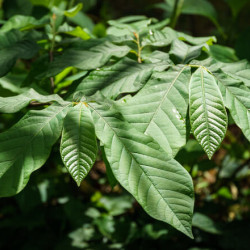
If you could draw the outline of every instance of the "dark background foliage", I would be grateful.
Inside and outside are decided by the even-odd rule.
[[[210,162],[208,160],[198,143],[191,139],[184,149],[179,152],[177,159],[185,166],[192,176],[194,181],[196,200],[193,224],[194,240],[189,239],[166,224],[154,220],[148,216],[129,194],[118,185],[111,187],[106,176],[106,168],[100,156],[89,176],[84,180],[78,189],[64,167],[57,149],[59,144],[55,145],[50,157],[45,166],[33,174],[27,186],[18,196],[0,199],[0,249],[18,249],[22,250],[51,249],[188,249],[249,249],[250,237],[250,199],[249,144],[237,127],[231,122],[225,139],[220,149]],[[214,6],[218,22],[218,26],[205,16],[181,14],[175,29],[197,36],[216,35],[219,43],[235,49],[238,59],[250,59],[250,2],[242,0],[233,1],[227,0],[214,0],[209,2]],[[71,3],[83,2],[85,12],[90,21],[90,25],[98,36],[104,36],[108,20],[130,15],[144,15],[162,20],[172,14],[164,6],[164,1],[156,0],[80,0]],[[40,18],[48,11],[40,6],[33,7],[29,0],[6,0],[1,2],[1,19],[6,20],[15,14],[30,15]],[[22,111],[15,115],[0,115],[0,131],[7,129],[22,117],[26,110]],[[237,13],[237,2],[247,2]]]

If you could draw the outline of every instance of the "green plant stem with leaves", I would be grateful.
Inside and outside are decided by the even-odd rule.
[[[0,196],[5,197],[17,194],[25,187],[32,173],[43,166],[49,157],[52,147],[61,138],[59,150],[63,163],[79,187],[95,163],[100,145],[114,177],[123,188],[131,194],[149,215],[156,219],[169,224],[192,239],[192,220],[194,205],[194,190],[192,178],[186,169],[178,162],[176,157],[179,151],[188,143],[190,130],[210,160],[223,142],[227,129],[229,112],[245,138],[250,140],[249,100],[250,66],[246,61],[227,63],[212,53],[214,37],[192,37],[144,17],[130,17],[110,22],[111,26],[107,31],[108,36],[100,39],[94,38],[93,34],[86,40],[82,39],[84,30],[63,24],[58,28],[58,33],[65,42],[61,46],[61,55],[54,55],[56,30],[55,23],[56,18],[54,14],[51,21],[52,35],[50,46],[50,63],[44,62],[42,55],[27,74],[25,81],[26,86],[19,89],[12,87],[18,94],[0,98],[0,113],[16,113],[34,102],[42,104],[45,109],[31,109],[11,128],[0,134]],[[3,57],[5,67],[0,68],[2,77],[10,72],[17,59],[27,60],[34,57],[41,48],[37,48],[37,42],[29,32],[37,26],[30,26],[30,19],[23,17],[24,23],[8,21],[3,28],[5,38],[15,38],[2,53],[6,53],[11,46],[16,48],[15,53]],[[65,99],[63,90],[57,94],[47,94],[43,84],[45,80],[51,79],[51,88],[54,89],[54,77],[63,75],[72,84]],[[57,10],[58,14],[69,16],[75,15],[82,6],[77,6],[71,10]],[[137,44],[138,52],[135,60],[133,41]],[[32,82],[35,89],[31,88],[26,82]],[[40,67],[41,61],[47,67]],[[73,35],[75,39],[65,39]]]

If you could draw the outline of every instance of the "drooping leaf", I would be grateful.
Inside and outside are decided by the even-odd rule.
[[[101,91],[104,96],[114,99],[121,93],[132,93],[137,91],[145,85],[154,70],[158,71],[162,71],[168,67],[168,63],[160,63],[140,64],[133,60],[125,58],[120,61],[114,65],[97,70],[91,72],[79,85],[76,90],[81,91],[88,96],[92,95],[98,91]]]
[[[62,159],[67,169],[77,184],[79,186],[88,173],[92,167],[96,159],[97,151],[97,145],[94,126],[91,114],[88,108],[83,104],[79,104],[71,109],[67,114],[64,121],[63,130],[60,149]]]
[[[190,81],[189,88],[189,104],[190,118],[191,128],[194,135],[205,151],[210,159],[213,155],[216,150],[220,145],[225,135],[227,128],[227,115],[219,88],[214,77],[209,73],[201,67],[199,67],[192,76]]]
[[[89,46],[91,47],[87,50],[77,49],[71,49],[67,50],[60,56],[55,58],[55,60],[48,66],[48,70],[40,75],[39,78],[46,77],[50,77],[58,74],[64,69],[71,66],[83,70],[90,70],[95,69],[101,67],[107,63],[112,56],[120,58],[125,56],[131,49],[127,46],[118,46],[108,42],[99,43],[98,45],[93,41],[93,47]],[[89,43],[92,42],[90,39]]]
[[[250,92],[249,88],[244,85],[241,81],[231,77],[223,72],[223,70],[222,70],[218,73],[214,73],[218,81],[219,87],[223,97],[225,105],[229,110],[234,120],[238,127],[240,127],[242,131],[248,140],[250,141]]]
[[[40,103],[45,103],[53,101],[55,101],[60,104],[64,104],[65,102],[61,97],[56,94],[50,95],[45,96],[40,94],[33,89],[32,88],[27,91],[21,94],[16,96],[6,97],[0,97],[0,113],[13,113],[17,112],[28,105],[32,101],[36,101]]]
[[[119,107],[126,120],[134,126],[138,130],[153,137],[168,154],[174,156],[182,146],[184,146],[186,142],[186,119],[188,104],[188,85],[190,78],[190,69],[182,65],[171,68],[166,72],[152,74],[152,78],[138,94],[128,100],[123,99],[122,103]]]
[[[203,48],[209,49],[207,44],[205,44],[193,46],[188,45],[181,41],[177,39],[173,41],[173,42],[169,53],[175,62],[180,63],[188,63],[192,60],[196,58],[200,55]]]
[[[191,226],[191,222],[193,207],[193,186],[191,178],[185,169],[176,161],[165,153],[149,136],[145,135],[134,129],[129,124],[122,120],[122,118],[113,107],[108,106],[102,106],[95,104],[90,104],[94,120],[97,137],[99,138],[104,147],[106,155],[115,176],[122,186],[132,194],[142,206],[148,214],[157,219],[168,223],[188,236],[192,238]]]
[[[194,213],[192,224],[196,227],[206,232],[213,234],[221,234],[222,232],[218,224],[217,224],[210,218],[204,214],[198,213]]]
[[[0,197],[4,197],[14,195],[21,191],[27,183],[32,172],[33,172],[42,166],[46,161],[49,156],[52,147],[59,137],[62,129],[63,119],[66,114],[69,105],[63,106],[52,105],[48,109],[33,111],[29,111],[18,123],[8,130],[0,134]]]

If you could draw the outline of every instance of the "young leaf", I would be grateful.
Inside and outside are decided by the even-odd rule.
[[[191,78],[189,86],[190,120],[192,132],[207,154],[210,160],[216,150],[220,145],[225,135],[227,127],[227,115],[219,88],[214,77],[209,73],[201,67],[195,71]]]
[[[5,197],[17,194],[19,192],[24,188],[27,183],[32,172],[41,167],[46,161],[49,156],[52,146],[58,139],[61,133],[63,121],[67,111],[69,104],[66,106],[61,106],[53,105],[44,110],[30,111],[15,125],[7,131],[0,134],[0,197]]]
[[[159,73],[154,73],[150,80],[140,92],[132,98],[118,106],[126,120],[134,126],[138,130],[153,137],[169,155],[175,156],[178,151],[186,142],[186,126],[185,121],[187,113],[188,103],[188,83],[190,79],[190,68],[182,65],[168,69],[168,71]]]
[[[127,58],[125,58],[120,61],[114,65],[97,70],[92,72],[81,82],[77,88],[78,91],[82,91],[85,95],[89,96],[92,95],[98,91],[101,91],[104,96],[114,99],[121,93],[132,93],[137,91],[144,86],[152,74],[153,70],[157,70],[162,71],[168,67],[168,63],[143,64],[139,64],[135,61]]]
[[[76,182],[79,187],[81,183],[86,176],[92,167],[96,159],[97,151],[97,145],[94,126],[91,114],[88,108],[83,104],[79,104],[71,109],[67,114],[64,121],[62,137],[60,150],[63,162],[71,175]]]
[[[122,118],[113,107],[108,106],[102,106],[95,104],[90,104],[94,120],[97,136],[104,146],[106,156],[109,162],[115,176],[122,186],[130,192],[137,200],[149,215],[157,219],[168,223],[188,236],[192,238],[191,224],[193,208],[193,184],[190,176],[184,168],[176,161],[172,158],[168,157],[166,153],[149,136],[145,135],[134,129],[129,124],[122,120]]]
[[[33,89],[32,88],[27,91],[21,94],[16,96],[6,97],[0,97],[0,113],[13,113],[17,112],[28,105],[33,100],[34,102],[34,100],[41,103],[45,103],[53,101],[55,101],[60,104],[64,104],[66,103],[61,97],[56,94],[50,95],[45,96],[40,94]]]

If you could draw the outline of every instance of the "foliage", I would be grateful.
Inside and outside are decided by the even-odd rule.
[[[97,160],[103,159],[106,164],[108,179],[114,188],[116,181],[129,192],[149,215],[156,219],[167,223],[192,239],[192,222],[194,203],[194,185],[199,177],[196,173],[200,168],[210,168],[212,163],[202,156],[202,148],[211,160],[225,137],[236,143],[227,128],[235,123],[245,136],[245,140],[240,146],[242,150],[239,162],[229,155],[222,163],[220,177],[232,178],[240,173],[246,173],[249,155],[247,148],[250,137],[250,102],[249,98],[250,66],[246,60],[239,61],[232,50],[216,43],[216,37],[194,37],[172,29],[168,24],[175,26],[180,10],[173,10],[175,20],[169,19],[161,21],[143,16],[131,16],[109,21],[109,26],[104,37],[98,37],[97,27],[82,11],[82,3],[73,6],[65,1],[41,1],[31,0],[31,8],[40,6],[45,12],[44,16],[38,18],[31,15],[14,15],[6,21],[0,29],[1,81],[0,113],[16,113],[22,116],[15,124],[0,134],[0,197],[16,195],[21,198],[25,191],[18,194],[27,184],[33,172],[45,165],[50,155],[60,148],[61,159],[69,173],[81,189],[87,175]],[[85,216],[93,219],[91,223],[84,221],[84,216],[77,225],[77,229],[69,234],[74,246],[83,248],[92,246],[90,242],[103,237],[113,243],[108,247],[119,248],[135,242],[137,225],[120,217],[118,222],[114,221],[114,216],[122,215],[127,209],[133,209],[133,199],[127,195],[108,198],[95,191],[91,196],[92,207],[85,212]],[[193,225],[206,232],[217,235],[221,235],[221,228],[207,216],[201,213],[195,213],[193,221]],[[45,203],[49,200],[48,195],[49,184],[41,181],[39,185],[33,187],[37,200],[31,211],[41,202]],[[162,225],[156,231],[150,222],[140,231],[155,240],[163,236],[169,237],[170,228],[166,230]],[[74,209],[66,206],[80,206],[79,210],[84,210],[67,190],[68,197],[57,199],[58,204],[62,204],[63,214],[70,216]],[[227,187],[214,187],[214,199],[219,196],[233,199]],[[131,234],[122,239],[115,233],[120,224],[129,229]],[[192,1],[185,1],[182,12],[188,14],[198,14],[198,9],[188,7]],[[202,14],[208,17],[218,26],[215,15],[209,6],[211,14]],[[58,175],[66,176],[60,169]],[[82,216],[75,213],[77,220]],[[33,194],[27,191],[28,196]]]

